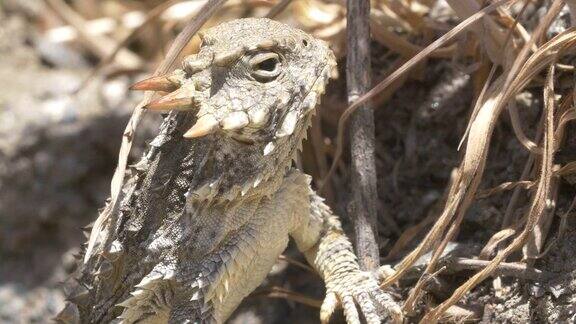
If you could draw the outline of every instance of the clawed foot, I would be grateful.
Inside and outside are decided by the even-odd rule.
[[[401,308],[392,298],[392,297],[380,288],[377,280],[371,273],[362,271],[354,271],[345,273],[327,278],[326,282],[327,290],[326,297],[321,307],[320,316],[322,324],[328,323],[331,316],[337,307],[342,306],[347,324],[360,324],[360,318],[357,306],[358,305],[368,324],[379,324],[389,315],[394,323],[402,323],[403,319]]]

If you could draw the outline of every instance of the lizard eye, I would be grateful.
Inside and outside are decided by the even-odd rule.
[[[281,63],[280,56],[276,53],[270,52],[265,53],[260,53],[253,56],[249,59],[248,63],[250,68],[250,72],[253,77],[257,80],[261,82],[268,82],[273,80],[277,78],[281,71]]]

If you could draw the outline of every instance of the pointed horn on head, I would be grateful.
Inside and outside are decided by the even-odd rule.
[[[152,77],[138,82],[131,86],[129,90],[152,91],[156,91],[171,92],[177,89],[180,85],[176,82],[173,81],[169,78],[165,76],[155,76],[157,77]]]
[[[169,111],[174,110],[183,111],[188,110],[194,108],[198,106],[197,102],[194,97],[194,90],[190,91],[190,89],[182,87],[175,91],[149,103],[143,108],[153,111]]]

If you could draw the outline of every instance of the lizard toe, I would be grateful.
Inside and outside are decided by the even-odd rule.
[[[358,311],[355,304],[354,299],[351,295],[344,295],[342,298],[342,305],[344,312],[345,317],[348,324],[360,324],[360,320]]]
[[[335,310],[338,305],[338,300],[336,294],[333,292],[328,292],[321,306],[320,315],[321,323],[323,324],[327,324]]]
[[[383,312],[388,314],[392,319],[394,323],[398,324],[403,322],[403,317],[401,308],[394,300],[389,294],[383,291],[378,287],[369,293],[376,302],[377,307],[383,310]]]
[[[373,300],[370,296],[367,291],[363,291],[356,294],[355,298],[368,324],[381,324],[381,317],[375,305]]]

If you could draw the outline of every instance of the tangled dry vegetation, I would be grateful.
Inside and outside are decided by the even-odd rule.
[[[373,0],[370,17],[374,87],[351,106],[346,106],[344,77],[329,87],[298,164],[312,176],[331,204],[345,215],[349,180],[346,133],[348,116],[362,103],[370,100],[375,111],[377,131],[377,166],[380,204],[379,219],[382,261],[395,267],[383,269],[387,276],[382,284],[395,292],[410,322],[422,323],[476,321],[487,322],[568,322],[576,320],[576,264],[569,259],[576,257],[576,248],[569,242],[576,237],[572,217],[576,161],[573,121],[576,117],[574,84],[576,31],[569,23],[576,21],[576,0],[539,0]],[[237,17],[266,16],[289,23],[331,43],[339,59],[341,75],[345,75],[346,5],[341,0],[242,0],[214,1],[44,0],[50,11],[36,12],[22,1],[6,1],[6,7],[27,12],[41,35],[53,43],[66,43],[97,63],[74,93],[84,92],[95,79],[121,75],[140,76],[156,69],[156,75],[170,70],[178,59],[197,50],[200,40],[192,34],[199,25],[196,16],[206,19],[202,29]],[[112,181],[112,203],[118,195],[133,138],[139,136],[138,125],[144,116],[140,107],[154,95],[150,93],[136,108],[126,129],[118,168]],[[276,285],[256,293],[318,307],[320,301]],[[286,255],[287,262],[303,268],[307,267]]]

